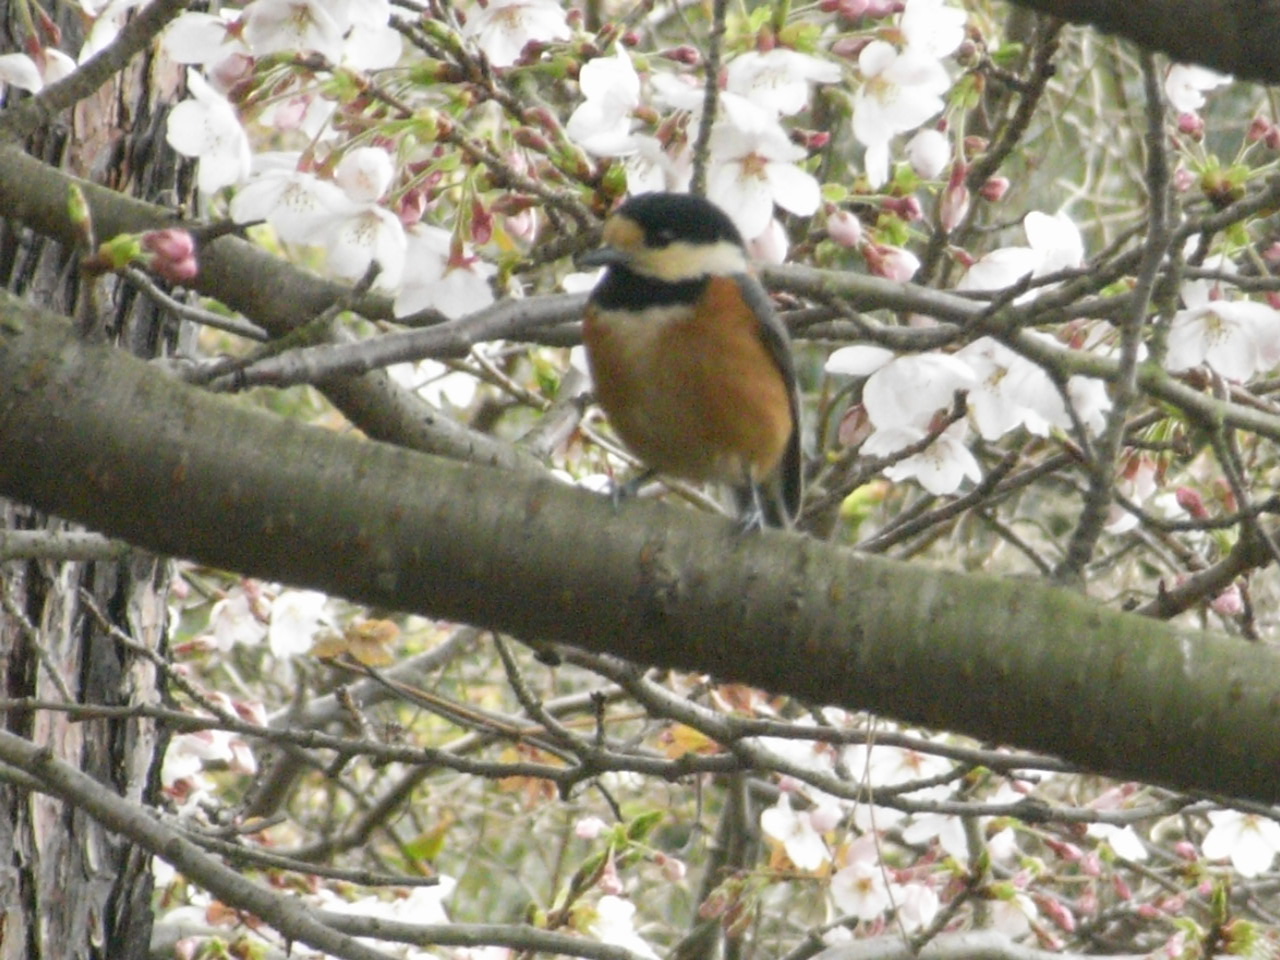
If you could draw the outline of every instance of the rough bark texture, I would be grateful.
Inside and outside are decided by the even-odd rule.
[[[731,521],[640,500],[616,509],[604,498],[553,481],[462,464],[299,424],[184,385],[118,350],[87,344],[64,321],[10,300],[0,302],[0,444],[15,454],[0,461],[0,491],[161,553],[190,556],[217,567],[320,589],[362,602],[506,631],[525,639],[560,641],[650,664],[696,669],[818,703],[835,704],[1058,754],[1088,769],[1133,779],[1269,802],[1280,802],[1280,741],[1273,735],[1280,706],[1280,651],[1107,610],[1083,596],[1029,582],[946,572],[859,554],[779,530],[743,536]]]
[[[125,705],[158,700],[155,668],[117,641],[93,610],[138,643],[157,651],[163,646],[169,562],[138,552],[117,563],[11,561],[0,566],[0,586],[8,609],[0,609],[0,679],[5,697],[70,698],[80,702]],[[0,960],[57,960],[147,957],[152,923],[150,859],[75,808],[0,782]],[[163,105],[172,99],[177,73],[162,78],[149,60],[134,63],[118,80],[79,105],[67,122],[42,128],[27,146],[34,155],[80,176],[135,196],[173,204],[188,191],[163,137]],[[4,728],[49,748],[54,756],[77,767],[115,793],[136,800],[154,794],[159,748],[153,723],[95,721],[76,724],[55,713],[3,717]],[[0,282],[27,299],[74,314],[83,294],[67,250],[10,221],[0,221]],[[98,322],[118,344],[138,356],[151,357],[170,344],[171,337],[148,304],[115,284],[98,288]],[[0,501],[0,530],[61,530],[68,525],[23,506]],[[79,8],[59,5],[66,49],[75,50],[79,42]],[[3,49],[22,49],[13,21],[3,22]]]

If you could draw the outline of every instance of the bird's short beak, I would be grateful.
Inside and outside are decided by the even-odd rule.
[[[630,261],[630,255],[611,246],[604,246],[580,255],[576,259],[576,266],[581,267],[595,267],[619,265],[624,265]]]

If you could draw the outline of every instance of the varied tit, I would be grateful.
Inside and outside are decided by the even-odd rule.
[[[731,485],[744,527],[789,526],[798,514],[802,484],[798,393],[788,334],[776,316],[766,292],[750,272],[742,238],[730,218],[711,202],[690,194],[647,193],[628,200],[605,222],[602,247],[578,259],[581,265],[607,267],[590,297],[584,323],[584,342],[599,402],[620,438],[653,471],[698,482],[709,481]]]

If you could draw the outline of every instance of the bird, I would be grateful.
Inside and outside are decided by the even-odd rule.
[[[716,482],[731,487],[743,530],[791,526],[798,514],[802,490],[801,427],[796,373],[789,338],[765,291],[750,269],[743,239],[729,215],[714,203],[694,194],[654,192],[632,196],[605,220],[602,246],[579,257],[580,266],[604,266],[604,274],[589,296],[584,318],[583,339],[598,401],[618,436],[647,469],[640,479],[657,473],[697,482]]]

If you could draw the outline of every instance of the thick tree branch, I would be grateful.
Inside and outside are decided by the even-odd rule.
[[[250,318],[274,336],[281,336],[318,315],[344,295],[349,289],[309,274],[239,238],[224,236],[199,248],[200,273],[191,283],[192,289],[215,298]],[[513,446],[464,428],[409,392],[399,388],[381,371],[356,377],[334,376],[319,385],[339,410],[369,436],[455,458],[515,469],[535,469],[537,464]],[[174,211],[119,194],[102,186],[74,178],[31,157],[16,147],[0,145],[0,215],[73,249],[76,236],[67,214],[67,189],[74,183],[81,188],[90,204],[94,226],[100,238],[175,225]],[[391,303],[384,297],[365,296],[357,309],[370,319],[391,319]]]
[[[0,308],[0,492],[152,549],[398,608],[621,655],[636,661],[697,669],[823,703],[839,704],[1047,751],[1099,772],[1269,802],[1280,800],[1280,741],[1271,734],[1280,701],[1280,652],[1102,609],[1082,597],[1021,581],[955,574],[868,557],[780,531],[743,536],[733,523],[660,503],[632,502],[615,511],[607,500],[545,479],[468,466],[282,420],[188,388],[126,354],[80,342],[64,322],[9,297]]]
[[[1103,32],[1119,34],[1143,47],[1162,52],[1179,61],[1201,64],[1243,79],[1272,83],[1280,81],[1280,0],[1095,0],[1012,0],[1019,5],[1070,21],[1089,24]]]

